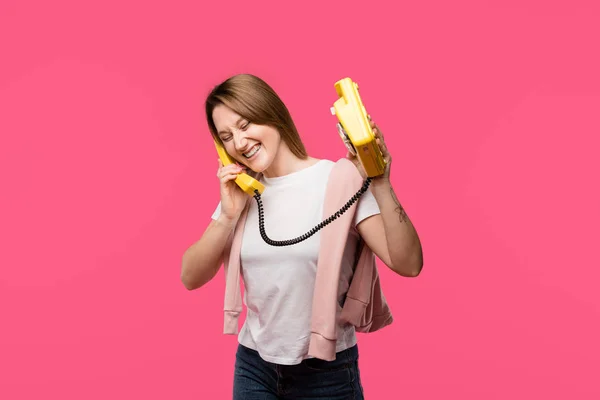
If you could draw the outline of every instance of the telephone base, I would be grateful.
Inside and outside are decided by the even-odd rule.
[[[332,114],[337,116],[339,121],[338,126],[338,131],[344,143],[349,151],[356,156],[362,165],[368,177],[372,178],[381,175],[385,172],[386,162],[380,149],[375,136],[371,128],[367,113],[361,98],[359,94],[358,85],[349,78],[344,78],[335,83],[335,89],[339,97],[330,109]]]

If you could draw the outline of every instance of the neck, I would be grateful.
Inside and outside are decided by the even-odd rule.
[[[269,167],[263,173],[264,176],[268,178],[283,176],[293,173],[312,165],[319,160],[309,157],[302,159],[292,153],[290,149],[283,143],[278,150],[277,156]]]

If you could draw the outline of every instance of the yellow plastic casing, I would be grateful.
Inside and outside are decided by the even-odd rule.
[[[245,173],[240,173],[235,180],[235,183],[246,193],[251,196],[255,196],[255,190],[258,190],[259,194],[262,194],[265,188],[263,184],[249,175]],[[235,161],[216,140],[214,142],[220,159],[224,166],[234,163]]]
[[[347,77],[336,82],[334,86],[338,96],[338,100],[334,102],[332,109],[350,140],[356,152],[356,156],[361,163],[368,177],[375,177],[384,173],[386,165],[383,155],[377,143],[368,119],[368,115],[360,97],[358,90],[358,84]]]

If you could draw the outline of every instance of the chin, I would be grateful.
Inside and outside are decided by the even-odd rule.
[[[271,164],[269,160],[259,159],[248,162],[244,164],[253,171],[257,173],[263,173],[270,165]]]

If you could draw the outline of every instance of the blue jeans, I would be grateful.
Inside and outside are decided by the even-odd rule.
[[[300,364],[288,366],[271,363],[263,360],[257,352],[239,344],[236,356],[233,387],[233,400],[315,399],[328,400],[364,400],[358,365],[358,349],[356,345],[346,350],[337,353],[336,360],[330,362],[314,358],[303,360]]]

